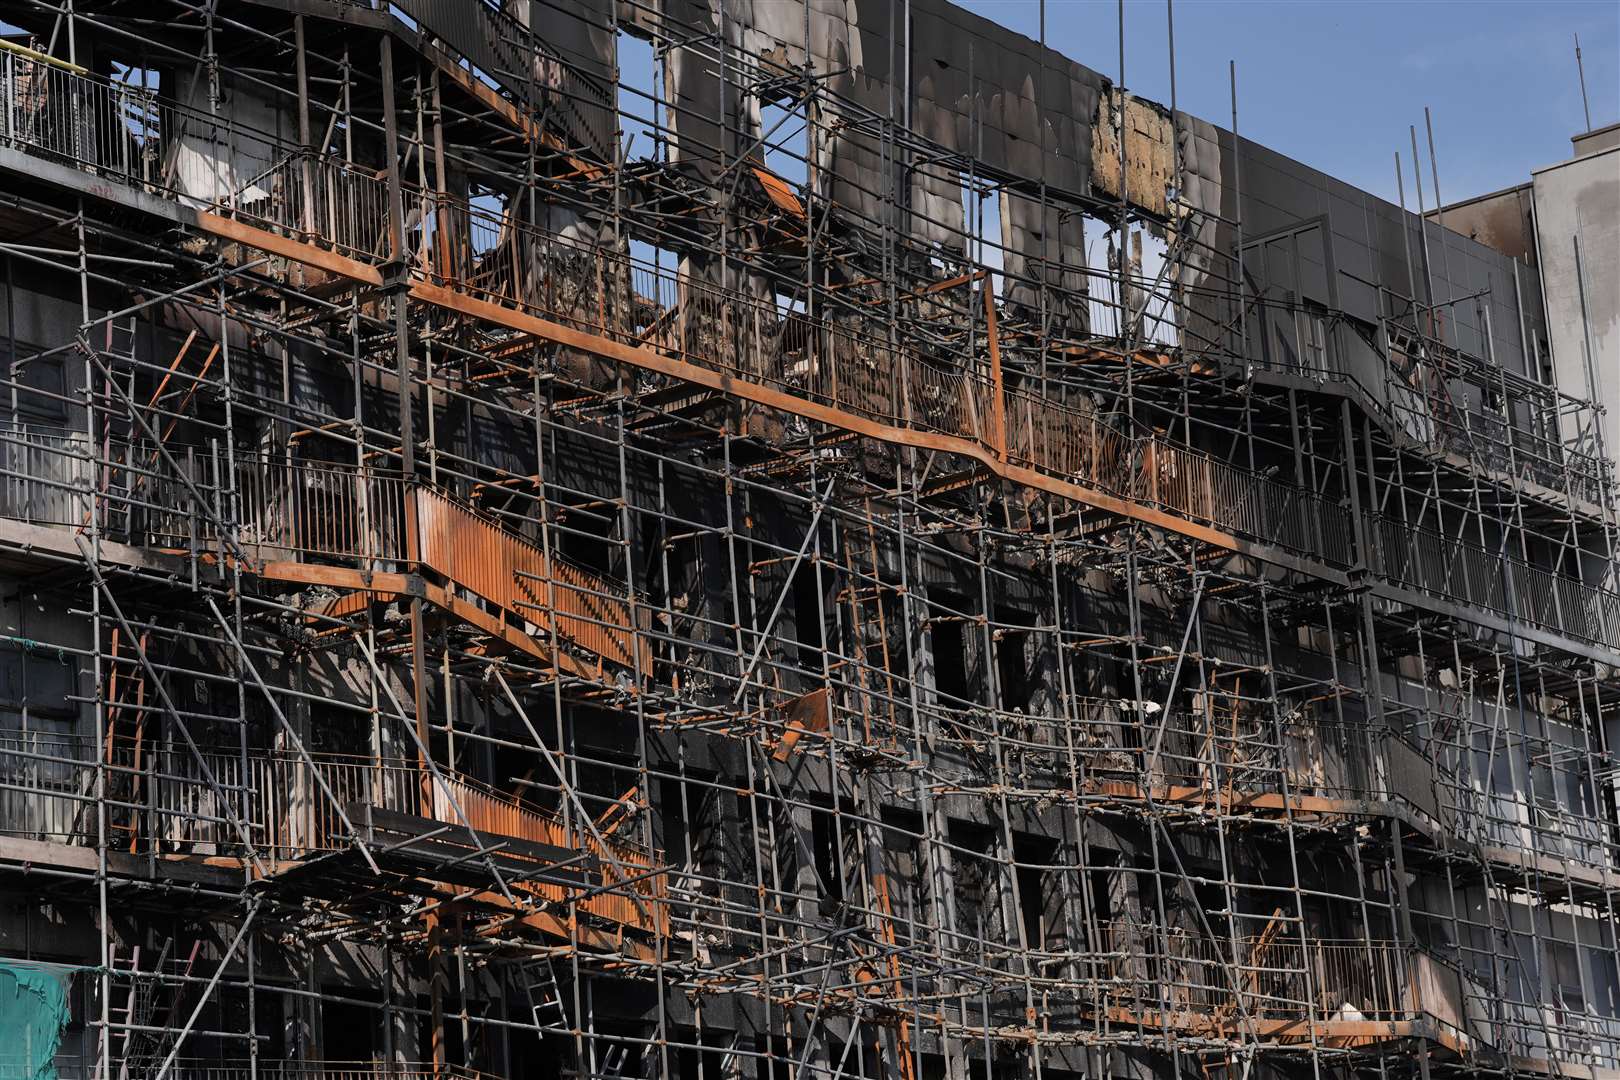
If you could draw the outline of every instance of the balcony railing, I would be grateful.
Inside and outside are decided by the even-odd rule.
[[[584,569],[568,563],[438,489],[418,487],[414,492],[423,563],[436,569],[460,587],[548,632],[554,619],[557,633],[589,652],[646,676],[651,670],[650,646],[645,636],[632,632],[635,624],[623,589]]]
[[[1335,1035],[1334,1023],[1426,1020],[1459,1050],[1612,1067],[1620,1058],[1620,1019],[1585,1010],[1548,1008],[1502,1000],[1480,981],[1428,950],[1387,940],[1297,940],[1265,940],[1264,935],[1243,936],[1234,942],[1118,921],[1101,927],[1101,956],[1082,965],[1105,1006],[1125,1009],[1151,1023],[1165,1012],[1195,1024],[1200,1017],[1232,1035],[1243,1031],[1245,1020],[1309,1020],[1324,1025],[1320,1036],[1329,1045],[1356,1045],[1360,1036]]]
[[[378,174],[328,156],[310,154],[270,133],[173,102],[137,85],[82,74],[15,54],[0,54],[0,89],[5,120],[0,135],[6,144],[190,206],[234,214],[293,234],[315,238],[357,258],[383,256],[388,203],[386,185]]]
[[[199,1059],[177,1059],[168,1075],[177,1080],[322,1080],[498,1080],[495,1076],[455,1065],[436,1066],[430,1063],[379,1061],[292,1061],[261,1059],[250,1066],[247,1062],[218,1062]]]
[[[240,514],[237,541],[261,558],[286,557],[342,561],[367,565],[403,563],[410,558],[406,508],[414,490],[399,473],[338,463],[277,461],[247,456],[237,461],[236,478]],[[219,539],[222,522],[216,518],[199,521],[199,531],[210,541]]]
[[[1141,924],[1113,923],[1100,928],[1109,958],[1096,973],[1110,1003],[1148,1016],[1165,1006],[1172,1010],[1222,1018],[1230,1030],[1239,1030],[1244,1015],[1257,1019],[1311,1018],[1320,1021],[1354,1018],[1385,1020],[1404,1018],[1413,1008],[1407,989],[1407,962],[1401,947],[1394,942],[1267,940],[1258,935],[1237,939],[1237,964],[1231,964],[1233,944],[1228,938],[1218,941],[1181,931],[1164,932]]]
[[[1166,1008],[1240,1030],[1243,1015],[1256,1019],[1395,1020],[1424,1016],[1485,1045],[1533,1056],[1580,1054],[1570,1059],[1612,1065],[1620,1040],[1620,1021],[1564,1005],[1543,1015],[1533,1005],[1495,1000],[1478,982],[1430,954],[1386,941],[1299,940],[1297,927],[1282,925],[1282,934],[1246,934],[1233,941],[1118,920],[1066,951],[999,949],[989,958],[981,941],[948,931],[937,933],[937,948],[968,977],[998,983],[1033,973],[1054,1008],[1068,998],[1075,1012],[1099,1003],[1150,1018]],[[115,742],[104,777],[109,845],[115,852],[240,855],[244,828],[262,859],[299,859],[350,847],[350,837],[337,806],[362,803],[484,832],[587,852],[601,859],[607,884],[618,888],[579,901],[581,911],[624,926],[650,928],[674,900],[678,914],[688,886],[666,888],[657,855],[624,840],[599,841],[587,831],[466,777],[443,771],[424,807],[422,771],[410,760],[316,754],[312,764],[286,751],[253,750],[244,768],[240,751],[204,751],[203,759],[218,788],[203,781],[201,764],[188,750],[159,746],[138,747],[127,739]],[[61,735],[12,735],[0,741],[0,818],[6,834],[78,844],[94,843],[97,746],[93,740]],[[564,886],[529,883],[520,887],[544,899],[567,902]],[[906,985],[932,993],[934,976],[924,971]],[[699,887],[708,916],[712,921],[716,897]],[[780,933],[795,933],[799,916],[780,921]],[[909,938],[920,930],[901,921],[898,932]],[[758,897],[747,887],[749,918]]]
[[[237,488],[241,495],[242,521],[236,540],[265,559],[288,555],[369,566],[415,561],[441,575],[457,590],[492,605],[537,635],[555,635],[607,661],[648,675],[652,663],[649,643],[633,631],[637,625],[624,587],[564,559],[441,489],[379,470],[337,464],[287,463],[248,457],[237,461]],[[205,540],[218,541],[217,519],[205,518],[199,523]],[[407,534],[414,518],[415,538]]]
[[[245,854],[244,833],[260,860],[297,860],[353,847],[353,838],[341,808],[362,804],[497,835],[587,852],[601,860],[605,887],[622,882],[619,892],[603,892],[581,902],[581,910],[626,925],[645,925],[656,916],[645,902],[662,896],[663,885],[653,853],[625,839],[598,840],[590,831],[441,766],[438,778],[428,779],[416,761],[318,753],[307,760],[292,751],[256,749],[247,752],[205,750],[199,757],[184,746],[125,737],[109,738],[103,749],[85,737],[45,732],[0,735],[0,833],[71,844],[92,845],[97,837],[96,795],[99,749],[107,750],[102,802],[108,807],[108,842],[113,850],[217,856]],[[550,900],[566,902],[569,890],[559,884],[525,883],[522,888]]]
[[[169,448],[189,484],[181,481],[154,447],[105,439],[95,446],[73,433],[0,428],[0,515],[23,521],[77,527],[87,523],[93,492],[103,530],[112,539],[185,551],[221,546],[228,535],[254,559],[322,563],[374,569],[405,566],[412,550],[407,533],[414,506],[420,564],[440,575],[457,594],[487,606],[538,637],[556,636],[574,648],[647,676],[653,671],[646,610],[635,619],[623,587],[566,561],[439,489],[406,483],[400,475],[331,462],[291,462],[238,453],[232,467],[217,448]],[[1269,732],[1172,716],[1158,754],[1150,763],[1145,748],[1125,745],[1117,702],[1076,702],[1075,750],[1086,756],[1088,777],[1136,782],[1152,773],[1149,782],[1240,794],[1282,791],[1284,779]],[[1393,579],[1452,598],[1510,596],[1526,622],[1581,627],[1580,635],[1596,635],[1617,617],[1615,596],[1521,564],[1485,560],[1475,548],[1448,543],[1434,533],[1390,527],[1378,532],[1382,563],[1401,565]],[[1468,828],[1480,841],[1607,869],[1618,854],[1599,823],[1587,816],[1448,783],[1426,793],[1391,791],[1455,829]],[[1045,718],[1002,712],[993,732],[969,703],[940,703],[942,731],[969,741],[997,738],[1008,748],[1014,768],[1034,771],[1039,758],[1068,750],[1070,737]],[[1289,791],[1345,798],[1375,797],[1371,773],[1335,778],[1288,775]],[[234,470],[234,483],[221,486],[216,478]],[[221,526],[234,514],[241,519],[234,531]]]
[[[101,528],[114,539],[142,544],[187,537],[192,533],[193,496],[153,446],[119,440],[93,440],[83,433],[36,426],[0,425],[0,516],[28,523],[83,527],[91,521],[91,498],[97,501]],[[208,451],[181,447],[175,451],[181,469],[213,494],[216,490]]]
[[[31,523],[81,527],[89,523],[94,500],[98,525],[108,539],[183,551],[230,548],[259,560],[334,563],[367,570],[418,563],[441,575],[455,589],[502,612],[537,636],[556,636],[608,662],[650,673],[652,656],[644,636],[638,641],[625,587],[563,559],[443,490],[387,471],[332,462],[280,460],[238,451],[229,458],[216,447],[168,447],[183,479],[150,444],[103,439],[97,444],[71,432],[0,428],[0,516]]]
[[[1357,373],[1357,366],[1344,360],[1346,350],[1372,349],[1354,329],[1341,323],[1327,327],[1326,352],[1296,353],[1288,349],[1285,360],[1268,354],[1262,335],[1253,335],[1248,363],[1256,368],[1338,384],[1352,390],[1362,407],[1378,417],[1383,425],[1429,446],[1448,450],[1484,469],[1534,481],[1544,487],[1592,503],[1602,503],[1610,471],[1600,456],[1559,439],[1552,414],[1567,406],[1556,393],[1539,386],[1528,401],[1515,394],[1505,395],[1510,407],[1527,408],[1540,415],[1541,424],[1510,424],[1504,414],[1470,402],[1466,393],[1453,398],[1455,385],[1496,388],[1501,369],[1431,339],[1419,343],[1411,327],[1396,318],[1384,319],[1386,349],[1397,361],[1382,364],[1382,383],[1371,387]],[[1416,361],[1417,370],[1404,375],[1396,369],[1401,362],[1411,363],[1419,349],[1428,356]],[[1396,306],[1405,302],[1393,296],[1389,301]]]
[[[299,1061],[271,1060],[267,1055],[250,1064],[245,1060],[219,1060],[180,1057],[175,1060],[166,1075],[173,1080],[504,1080],[496,1075],[451,1064],[437,1068],[431,1063],[372,1061]],[[60,1052],[53,1061],[49,1075],[62,1080],[100,1080],[105,1076],[155,1077],[162,1058],[145,1068],[123,1069],[116,1059],[109,1070],[81,1058],[70,1061]],[[30,1058],[13,1062],[0,1055],[0,1080],[36,1080],[43,1075]]]
[[[1521,790],[1499,790],[1484,780],[1459,776],[1454,762],[1436,760],[1435,750],[1381,725],[1320,722],[1309,718],[1275,725],[1268,715],[1199,713],[1178,705],[1162,720],[1157,712],[1146,719],[1147,747],[1138,713],[1118,699],[1071,696],[1052,718],[960,705],[929,706],[936,753],[971,755],[977,747],[996,744],[1013,786],[1025,792],[1067,791],[1076,776],[1082,779],[1081,793],[1092,800],[1142,801],[1149,793],[1158,802],[1183,808],[1220,806],[1233,813],[1278,813],[1286,804],[1297,812],[1342,803],[1341,814],[1364,814],[1366,802],[1393,804],[1403,812],[1427,819],[1432,830],[1506,852],[1535,854],[1593,878],[1620,869],[1620,840],[1596,810],[1603,795],[1591,777],[1577,766],[1584,752],[1565,753],[1543,797]],[[905,746],[906,730],[899,725],[874,725],[874,734]],[[1267,809],[1254,809],[1253,796],[1276,796]],[[1542,871],[1554,888],[1559,877]]]
[[[1372,569],[1391,581],[1463,605],[1484,608],[1541,628],[1613,648],[1620,639],[1620,595],[1549,571],[1482,546],[1387,518],[1377,518]]]

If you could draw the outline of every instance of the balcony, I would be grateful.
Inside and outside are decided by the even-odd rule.
[[[26,523],[81,528],[90,521],[93,504],[103,537],[137,548],[158,550],[183,560],[236,558],[245,572],[293,584],[316,584],[386,595],[368,576],[377,571],[429,573],[437,584],[428,598],[485,633],[501,636],[549,660],[554,654],[543,643],[559,641],[573,673],[602,677],[606,665],[647,676],[653,661],[643,632],[650,623],[646,612],[634,613],[625,587],[565,560],[443,489],[390,472],[329,462],[286,461],[212,448],[169,446],[164,453],[147,443],[103,439],[98,447],[72,432],[0,428],[0,517]]]
[[[1593,405],[1560,394],[1555,390],[1413,329],[1416,312],[1400,318],[1385,317],[1378,326],[1375,346],[1371,328],[1360,330],[1346,322],[1315,323],[1316,340],[1304,351],[1293,347],[1298,328],[1284,324],[1280,331],[1290,340],[1283,349],[1270,348],[1267,337],[1278,330],[1269,326],[1252,336],[1248,365],[1254,370],[1308,380],[1344,391],[1400,444],[1428,456],[1448,455],[1454,468],[1472,470],[1492,484],[1527,484],[1538,497],[1586,504],[1583,513],[1595,514],[1610,483],[1610,470],[1599,455],[1560,437],[1559,426],[1573,419],[1583,428]],[[1387,290],[1381,303],[1385,310],[1402,310],[1412,302]],[[1494,398],[1510,403],[1494,409],[1487,403]],[[1322,317],[1306,315],[1306,326]]]
[[[1535,790],[1499,790],[1476,775],[1463,775],[1454,749],[1445,752],[1379,725],[1298,720],[1275,725],[1268,714],[1197,714],[1178,707],[1161,722],[1158,712],[1140,718],[1126,701],[1073,695],[1053,718],[962,705],[938,706],[929,725],[940,732],[933,745],[936,755],[969,759],[983,746],[997,745],[1012,789],[1027,798],[1077,796],[1091,807],[1139,807],[1150,798],[1164,814],[1221,815],[1259,821],[1314,821],[1396,814],[1429,838],[1429,852],[1478,851],[1503,878],[1519,879],[1531,867],[1539,886],[1560,895],[1572,885],[1580,897],[1620,889],[1620,838],[1599,811],[1606,792],[1569,754],[1556,775],[1549,772]],[[908,736],[904,725],[874,724],[874,736],[891,741],[902,759]],[[1418,858],[1426,849],[1412,848],[1407,859]]]
[[[1620,594],[1538,567],[1511,555],[1402,521],[1368,515],[1368,525],[1372,548],[1369,569],[1394,584],[1463,606],[1479,608],[1554,633],[1614,649],[1620,640]]]
[[[1477,979],[1429,950],[1386,940],[1297,940],[1297,929],[1215,941],[1182,931],[1164,931],[1141,924],[1117,922],[1099,927],[1100,954],[1070,958],[1097,992],[1074,1002],[1077,1015],[1102,1013],[1115,1022],[1171,1026],[1196,1035],[1230,1039],[1252,1029],[1269,1042],[1320,1045],[1340,1049],[1371,1048],[1407,1036],[1426,1037],[1471,1064],[1498,1068],[1507,1057],[1541,1071],[1565,1063],[1612,1069],[1620,1065],[1620,1019],[1578,1009],[1544,1007],[1533,1002],[1504,1000]]]
[[[1185,1017],[1190,1026],[1206,1025],[1210,1032],[1236,1033],[1246,1022],[1312,1020],[1329,1028],[1340,1022],[1409,1020],[1413,1009],[1407,979],[1408,965],[1398,944],[1386,941],[1286,941],[1267,934],[1215,941],[1182,931],[1163,932],[1142,924],[1114,923],[1099,927],[1099,937],[1109,955],[1096,972],[1108,1008],[1143,1016],[1164,1012]],[[1239,958],[1235,966],[1231,962],[1234,946]]]
[[[109,850],[135,855],[254,859],[276,874],[330,855],[355,852],[357,834],[364,841],[369,809],[421,823],[420,832],[472,852],[466,831],[574,853],[590,864],[597,875],[578,910],[605,922],[650,933],[663,916],[664,880],[655,854],[625,839],[603,837],[449,769],[426,774],[413,760],[330,754],[302,755],[283,750],[206,750],[198,756],[185,746],[117,736],[106,743],[104,787]],[[89,847],[97,843],[98,748],[93,739],[65,734],[11,732],[0,738],[0,833],[26,839]],[[537,902],[566,903],[580,891],[576,884],[537,875],[512,887]],[[481,862],[459,859],[478,874]]]
[[[276,463],[250,458],[237,460],[236,474],[242,521],[236,538],[269,572],[283,558],[299,563],[344,564],[362,569],[390,566],[405,569],[416,563],[444,579],[454,595],[504,617],[535,638],[558,637],[601,660],[646,675],[651,669],[650,646],[635,633],[649,625],[645,614],[634,620],[625,588],[571,563],[441,488],[380,471],[330,463]],[[223,537],[217,520],[199,520],[199,538],[215,544]]]

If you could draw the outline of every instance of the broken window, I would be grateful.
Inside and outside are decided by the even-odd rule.
[[[617,96],[617,121],[620,133],[621,149],[624,160],[658,159],[659,147],[656,97],[657,93],[658,68],[652,44],[628,33],[621,27],[617,37],[616,60],[618,71]]]
[[[837,814],[830,806],[813,808],[811,812],[813,854],[824,901],[834,905],[845,902],[859,878],[860,845],[858,823],[853,817],[854,805],[845,803]]]
[[[571,507],[567,501],[560,500],[553,503],[555,521],[552,527],[553,541],[563,558],[606,577],[612,576],[619,545],[612,539],[617,530],[618,516],[614,507],[606,501],[586,502],[582,500]]]
[[[1033,626],[1034,615],[1011,609],[997,609],[998,628],[993,636],[1002,709],[1027,713],[1036,682],[1030,660],[1031,631],[1017,628]]]
[[[934,620],[930,626],[933,644],[936,689],[947,705],[956,706],[966,703],[971,695],[966,674],[966,659],[964,635],[966,624],[960,617],[947,616]]]
[[[382,996],[379,990],[367,987],[327,985],[323,987],[320,1001],[321,1037],[319,1044],[324,1057],[338,1061],[371,1061],[381,1041],[381,1018],[379,1014]]]
[[[1586,997],[1580,973],[1580,964],[1576,946],[1571,943],[1553,941],[1546,946],[1554,995],[1554,1004],[1561,1026],[1583,1027],[1587,1010]]]
[[[1104,927],[1112,921],[1116,907],[1114,899],[1115,890],[1123,887],[1118,871],[1119,856],[1117,852],[1095,848],[1091,848],[1088,855],[1087,888],[1088,919]]]
[[[718,890],[717,876],[722,872],[722,842],[718,795],[719,790],[711,780],[690,773],[683,777],[662,777],[658,779],[659,843],[667,861],[676,868],[672,882],[679,888],[713,896]]]
[[[792,585],[793,619],[794,638],[797,644],[797,664],[804,671],[818,675],[822,672],[823,626],[826,612],[823,597],[818,586],[818,575],[813,565],[802,565],[794,575]]]
[[[1614,951],[1608,947],[1588,945],[1583,948],[1592,986],[1591,1005],[1594,1011],[1611,1019],[1620,1018],[1620,975]]]
[[[971,952],[979,950],[976,941],[995,932],[992,889],[996,879],[995,867],[990,855],[993,834],[984,827],[968,823],[952,821],[948,833],[951,845],[952,879],[956,905],[957,931],[964,939],[958,947]]]
[[[876,906],[890,917],[897,946],[904,947],[914,940],[914,928],[918,922],[927,922],[927,913],[919,909],[928,894],[924,889],[920,838],[923,828],[921,816],[887,809],[884,816],[880,855],[882,870],[886,879],[886,898],[880,895]]]
[[[1023,928],[1025,948],[1036,951],[1048,950],[1062,936],[1064,876],[1062,871],[1052,866],[1058,851],[1057,841],[1039,837],[1020,837],[1015,840],[1015,867],[1021,923]]]

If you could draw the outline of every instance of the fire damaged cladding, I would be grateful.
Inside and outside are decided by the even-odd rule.
[[[727,62],[746,67],[756,55],[793,70],[809,63],[809,77],[876,116],[909,116],[911,130],[960,162],[885,166],[881,137],[871,125],[832,126],[832,134],[812,147],[818,193],[854,221],[881,226],[892,191],[910,192],[906,228],[925,243],[959,247],[964,226],[963,189],[969,168],[1006,185],[999,210],[1000,242],[1015,276],[1081,287],[1087,262],[1081,212],[1119,198],[1119,128],[1126,130],[1125,195],[1134,209],[1171,227],[1195,230],[1198,250],[1189,254],[1183,283],[1192,295],[1188,332],[1206,339],[1234,322],[1231,307],[1205,294],[1211,252],[1236,245],[1234,222],[1242,219],[1255,290],[1339,310],[1355,322],[1333,326],[1340,370],[1383,405],[1389,396],[1376,351],[1364,340],[1390,311],[1381,309],[1380,287],[1415,288],[1422,304],[1490,291],[1492,338],[1470,304],[1447,309],[1457,346],[1520,374],[1533,375],[1522,348],[1541,328],[1519,324],[1540,316],[1515,307],[1504,284],[1513,267],[1495,251],[1430,223],[1427,247],[1415,216],[1246,139],[1241,140],[1242,206],[1230,132],[1183,112],[1172,121],[1164,107],[1117,90],[1107,78],[992,22],[938,0],[912,2],[909,63],[897,5],[884,2],[713,4],[671,0],[664,14],[679,25],[722,36],[733,51]],[[673,158],[713,174],[724,128],[728,156],[762,135],[757,99],[721,89],[717,63],[677,44],[668,51],[665,76],[675,95],[669,113]],[[1271,369],[1307,366],[1298,343],[1257,332],[1248,355]],[[1296,257],[1282,258],[1271,239],[1323,222]],[[1533,268],[1519,267],[1519,290],[1531,294],[1537,287]],[[803,90],[785,77],[778,92],[788,100]],[[1028,302],[1020,279],[1010,300]],[[1081,326],[1086,312],[1078,309],[1066,317]]]
[[[1536,264],[1535,229],[1533,203],[1533,184],[1526,183],[1512,188],[1451,203],[1441,211],[1430,208],[1426,213],[1429,219],[1528,265]]]
[[[1084,195],[1090,188],[1093,125],[1107,81],[1049,49],[1042,55],[1023,37],[944,3],[912,4],[911,128],[995,176],[1042,177],[1053,190]],[[896,25],[902,6],[871,0],[800,5],[771,2],[726,4],[722,11],[695,0],[678,0],[664,6],[665,18],[694,29],[721,34],[735,52],[727,61],[745,67],[758,55],[791,70],[810,64],[809,77],[836,95],[880,115],[903,115],[906,101],[903,27]],[[675,94],[668,119],[677,160],[698,160],[720,144],[722,96],[727,97],[725,122],[734,148],[739,137],[759,137],[758,107],[738,94],[722,95],[717,64],[678,46],[670,49],[665,72]],[[822,185],[819,194],[861,220],[879,223],[894,182],[885,179],[881,139],[874,131],[845,128],[817,148],[816,171]],[[923,167],[921,185],[931,199],[960,202],[960,181]],[[784,77],[780,94],[789,98],[803,89]],[[1011,246],[1040,251],[1040,244],[1015,239]],[[1083,266],[1084,254],[1067,251],[1065,260]]]
[[[911,5],[912,126],[918,133],[970,158],[989,171],[1011,177],[1040,178],[1056,192],[1087,193],[1091,181],[1092,131],[1108,81],[1064,57],[994,23],[942,2]],[[882,88],[872,87],[863,103],[874,109],[884,106]],[[867,56],[884,45],[874,41],[866,50]]]

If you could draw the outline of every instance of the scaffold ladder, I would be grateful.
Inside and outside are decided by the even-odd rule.
[[[543,1032],[545,1028],[568,1027],[569,1021],[564,992],[552,958],[548,956],[525,969],[530,976],[525,986],[535,1026]]]

